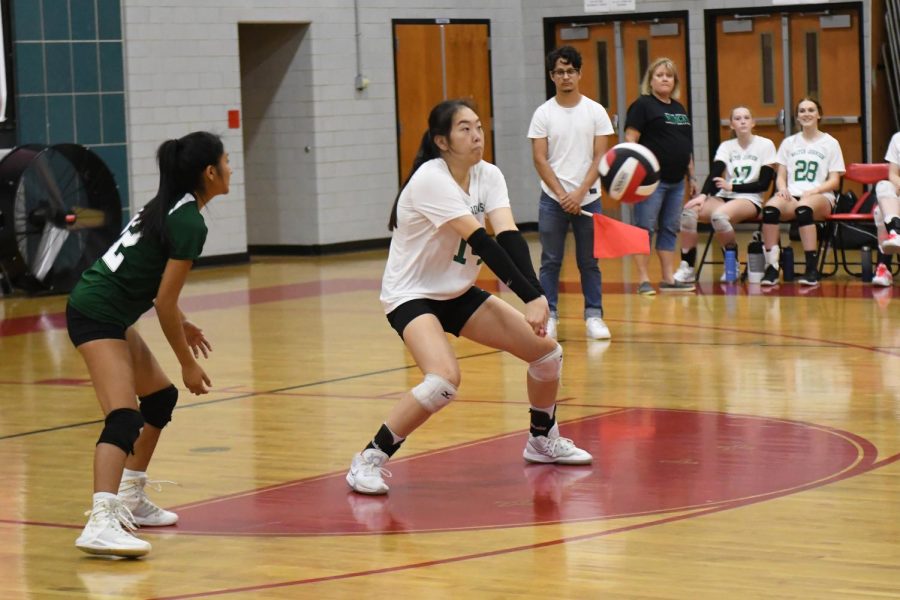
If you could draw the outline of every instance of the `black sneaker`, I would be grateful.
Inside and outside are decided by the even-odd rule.
[[[798,278],[798,282],[802,285],[809,286],[815,286],[819,285],[819,281],[820,277],[817,269],[813,268],[807,268],[806,272]]]
[[[695,290],[695,285],[692,283],[687,283],[676,281],[670,283],[663,281],[659,285],[660,292],[690,292]]]
[[[762,279],[760,283],[761,286],[773,286],[779,284],[779,269],[772,264],[767,265]]]

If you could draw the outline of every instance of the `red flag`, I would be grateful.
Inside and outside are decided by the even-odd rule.
[[[598,214],[593,214],[594,226],[594,257],[599,259],[620,257],[633,254],[650,254],[649,233],[644,229],[623,223],[617,220]]]

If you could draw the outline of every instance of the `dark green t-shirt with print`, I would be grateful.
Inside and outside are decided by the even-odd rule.
[[[71,293],[69,303],[78,311],[95,320],[129,327],[145,312],[153,306],[166,264],[169,259],[194,260],[200,256],[207,234],[207,228],[194,197],[189,195],[178,201],[166,217],[168,243],[165,247],[158,241],[144,236],[134,229],[141,217],[140,211],[105,254],[83,273],[81,279]]]

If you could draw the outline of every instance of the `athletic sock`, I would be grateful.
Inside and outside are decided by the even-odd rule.
[[[681,253],[681,257],[682,261],[686,262],[689,266],[693,268],[695,264],[696,260],[696,255],[697,251],[696,246],[686,250],[682,249]]]

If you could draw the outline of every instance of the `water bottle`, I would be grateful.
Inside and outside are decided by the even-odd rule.
[[[862,281],[869,284],[873,278],[873,269],[871,248],[867,246],[863,246],[860,250],[861,254],[860,258],[862,275]]]
[[[752,241],[748,246],[747,265],[748,279],[750,283],[760,283],[764,274],[766,265],[765,257],[763,251],[763,244],[758,241]]]
[[[791,282],[794,278],[794,261],[793,250],[791,246],[787,246],[781,250],[780,260],[783,279],[786,282]]]
[[[727,282],[732,283],[737,282],[737,260],[736,251],[733,249],[726,249],[724,254],[725,258],[725,278]]]

